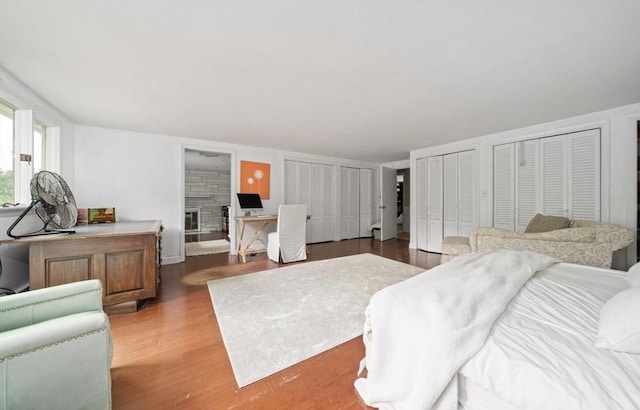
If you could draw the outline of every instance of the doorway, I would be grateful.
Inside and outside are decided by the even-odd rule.
[[[397,225],[398,223],[397,232],[397,238],[409,241],[410,229],[410,221],[409,217],[410,213],[410,169],[401,169],[397,170]]]
[[[184,190],[184,196],[185,243],[210,241],[223,239],[229,241],[229,207],[231,203],[231,155],[227,153],[214,152],[191,149],[185,149]]]

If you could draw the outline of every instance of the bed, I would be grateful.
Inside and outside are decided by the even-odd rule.
[[[640,265],[634,281],[628,280],[626,272],[570,264],[529,252],[499,251],[466,255],[383,290],[372,297],[367,313],[364,336],[366,352],[355,387],[365,404],[381,408],[460,408],[464,409],[563,408],[640,409],[640,282]]]

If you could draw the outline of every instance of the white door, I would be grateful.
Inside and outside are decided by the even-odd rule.
[[[458,153],[444,155],[443,160],[443,237],[452,236],[458,236],[458,205]]]
[[[493,225],[494,227],[513,231],[515,222],[514,217],[514,197],[515,193],[514,178],[514,143],[500,145],[494,146],[494,156],[493,160],[494,176],[493,208],[494,212],[493,219]]]
[[[334,239],[334,210],[333,200],[334,196],[333,191],[334,187],[333,182],[333,165],[312,164],[312,173],[311,183],[312,197],[311,206],[309,213],[311,217],[307,225],[311,227],[311,234],[310,243],[330,241]]]
[[[417,228],[416,232],[417,242],[417,248],[423,250],[427,250],[427,210],[428,206],[427,201],[427,189],[428,185],[427,172],[427,158],[421,158],[417,160],[416,184],[417,190],[416,200],[417,216]]]
[[[468,236],[470,230],[476,226],[475,210],[474,175],[474,163],[475,151],[466,151],[458,154],[458,234],[460,236]]]
[[[515,230],[519,232],[524,232],[528,224],[537,212],[538,207],[539,189],[539,140],[533,140],[523,141],[515,143],[515,162],[514,166],[515,172]]]
[[[382,167],[381,207],[381,240],[384,241],[390,239],[395,238],[397,234],[397,170],[390,168]]]
[[[341,196],[340,200],[341,204],[341,239],[350,239],[359,237],[359,198],[360,194],[359,183],[359,169],[353,168],[341,167]]]
[[[434,157],[428,157],[427,169],[428,175],[427,201],[428,205],[427,216],[427,224],[428,228],[427,239],[427,251],[440,253],[443,235],[443,165],[442,156],[436,156]]]
[[[359,225],[360,237],[371,237],[372,235],[371,225],[376,221],[376,208],[375,203],[376,199],[375,178],[375,171],[368,169],[360,169],[360,192],[359,215],[360,221]]]

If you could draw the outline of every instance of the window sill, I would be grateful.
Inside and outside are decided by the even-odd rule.
[[[0,217],[20,216],[19,215],[30,205],[28,204],[23,204],[21,203],[15,206],[1,207],[0,208]]]

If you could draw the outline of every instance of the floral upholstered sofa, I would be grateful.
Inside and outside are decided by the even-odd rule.
[[[520,250],[527,250],[555,257],[565,262],[607,268],[611,267],[613,252],[631,245],[634,240],[633,232],[629,229],[619,225],[602,223],[590,221],[574,221],[571,227],[541,232],[514,232],[502,229],[487,227],[479,227],[471,230],[469,236],[470,252],[505,249]]]

